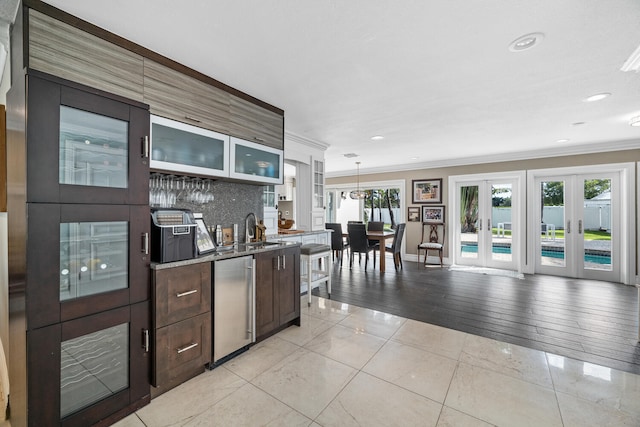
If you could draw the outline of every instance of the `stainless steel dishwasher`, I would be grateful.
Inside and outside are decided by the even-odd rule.
[[[251,255],[214,262],[213,323],[213,354],[212,361],[214,365],[226,357],[247,346],[255,341],[255,262]]]

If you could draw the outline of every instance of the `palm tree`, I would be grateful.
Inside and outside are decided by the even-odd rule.
[[[466,186],[461,188],[460,198],[461,204],[460,218],[461,226],[461,232],[474,233],[476,232],[476,224],[478,217],[478,186]]]

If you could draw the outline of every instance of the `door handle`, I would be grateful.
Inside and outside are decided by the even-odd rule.
[[[582,220],[579,220],[578,223],[579,228],[578,229],[578,233],[581,234],[582,234]]]
[[[571,220],[567,221],[567,225],[566,229],[567,234],[570,234],[571,232],[571,221],[569,221]]]
[[[482,231],[482,221],[483,223],[482,219],[478,219],[479,227],[479,231]]]
[[[142,347],[145,352],[149,352],[150,338],[148,329],[143,329],[142,332]]]
[[[192,290],[176,294],[176,297],[180,298],[181,297],[193,294],[198,292],[197,288]]]
[[[141,138],[142,146],[142,152],[141,154],[143,158],[148,158],[149,156],[149,146],[150,148],[149,141],[149,137],[147,136],[145,136]]]
[[[286,268],[286,259],[285,255],[282,255],[282,269],[285,270]]]
[[[491,230],[491,221],[490,217],[487,221],[487,227],[490,232]]]
[[[145,233],[142,233],[142,245],[141,252],[148,256],[149,252],[149,233]]]

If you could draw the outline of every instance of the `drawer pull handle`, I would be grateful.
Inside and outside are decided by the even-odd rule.
[[[179,354],[186,351],[194,348],[198,346],[198,343],[193,343],[185,347],[181,348],[178,349],[177,352]]]
[[[193,289],[195,290],[185,291],[187,292],[178,293],[177,292],[176,297],[180,298],[181,297],[193,294],[198,292],[198,290],[197,290]]]

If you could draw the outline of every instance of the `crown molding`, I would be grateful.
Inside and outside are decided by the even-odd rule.
[[[360,169],[360,175],[366,174],[385,173],[414,170],[433,169],[447,167],[466,166],[476,164],[499,163],[513,161],[518,161],[545,158],[599,153],[629,150],[640,149],[640,140],[636,139],[632,140],[614,141],[610,142],[558,147],[542,150],[532,150],[513,153],[505,153],[501,154],[471,157],[456,158],[417,163],[397,165],[389,165],[382,167]],[[329,178],[349,176],[353,176],[353,171],[347,171],[325,172],[325,178]]]
[[[311,139],[285,130],[285,145],[287,140],[289,140],[309,147],[314,149],[318,149],[324,151],[326,151],[329,146],[329,144]]]

